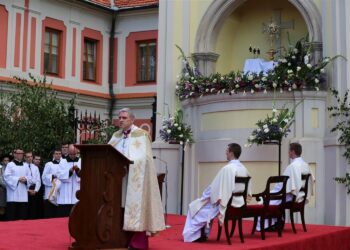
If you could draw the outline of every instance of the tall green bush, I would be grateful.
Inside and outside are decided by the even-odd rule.
[[[0,90],[0,150],[4,153],[9,153],[16,148],[21,148],[27,151],[32,151],[40,155],[45,159],[49,159],[51,153],[54,148],[59,146],[64,142],[74,142],[74,133],[73,124],[74,118],[69,110],[74,110],[74,99],[70,100],[70,104],[65,104],[62,100],[57,98],[57,92],[51,89],[51,85],[46,83],[46,79],[37,79],[30,75],[31,84],[25,79],[15,77],[12,83],[7,83],[9,87],[13,87],[13,91],[4,92]]]

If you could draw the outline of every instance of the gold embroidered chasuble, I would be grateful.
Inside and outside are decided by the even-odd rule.
[[[127,185],[124,218],[124,224],[123,229],[127,231],[145,231],[154,233],[165,229],[163,206],[162,205],[159,189],[156,170],[153,160],[151,141],[148,132],[133,125],[128,138],[124,138],[122,130],[116,131],[109,142],[115,149],[120,149],[126,142],[127,146],[124,155],[135,163],[129,166],[129,170],[127,178]]]

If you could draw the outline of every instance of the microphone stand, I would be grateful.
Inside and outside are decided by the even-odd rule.
[[[167,208],[168,192],[168,184],[167,186],[168,182],[167,180],[168,176],[168,171],[167,162],[164,160],[158,157],[154,156],[153,155],[153,159],[157,159],[161,162],[165,164],[165,191],[166,189],[165,194],[165,228],[171,228],[171,226],[167,224]]]

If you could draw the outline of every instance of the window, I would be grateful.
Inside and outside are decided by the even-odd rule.
[[[137,45],[138,52],[137,53],[137,82],[155,82],[156,80],[156,72],[157,68],[156,61],[156,55],[157,45],[155,40],[151,41],[146,41],[138,42]]]
[[[84,42],[84,50],[83,69],[83,79],[85,80],[92,81],[96,81],[96,55],[97,45],[97,41],[89,39],[85,39]]]
[[[45,37],[44,58],[44,72],[50,74],[58,75],[59,74],[59,70],[60,46],[60,38],[61,32],[56,30],[50,29],[46,29],[45,32]]]

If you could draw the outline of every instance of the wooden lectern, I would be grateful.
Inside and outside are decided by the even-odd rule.
[[[82,162],[80,176],[81,177],[80,190],[76,194],[78,201],[72,209],[69,219],[69,230],[70,234],[75,240],[69,248],[73,250],[102,249],[127,249],[127,232],[123,231],[123,225],[124,209],[121,207],[122,203],[122,179],[126,174],[129,164],[134,163],[110,145],[75,145],[80,151]]]

